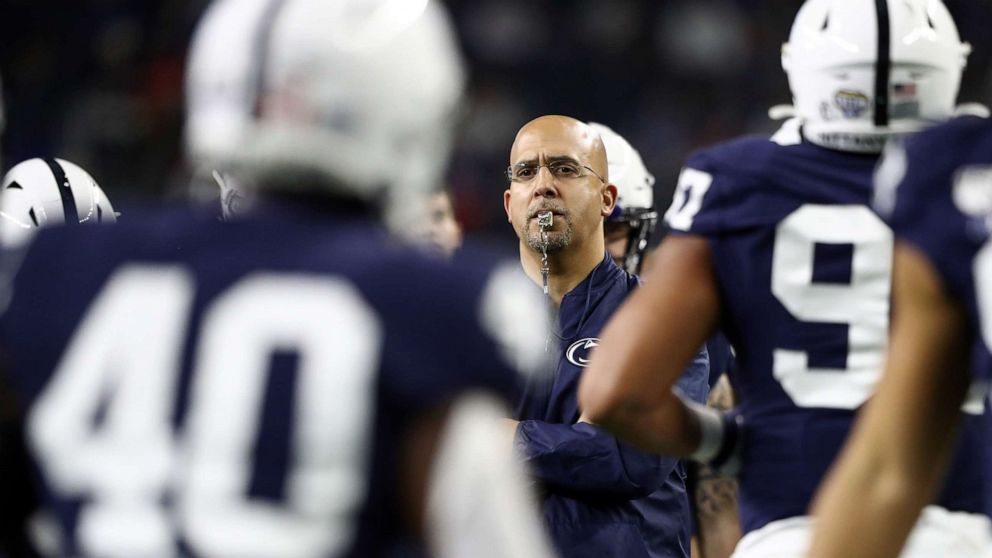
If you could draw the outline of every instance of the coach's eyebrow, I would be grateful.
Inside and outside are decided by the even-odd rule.
[[[570,155],[550,155],[543,158],[549,163],[563,161],[578,164],[583,164],[578,159]],[[511,166],[530,165],[538,165],[540,158],[529,158],[531,159],[522,160],[515,163]]]

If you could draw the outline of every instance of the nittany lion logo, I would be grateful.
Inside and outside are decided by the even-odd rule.
[[[868,96],[860,92],[851,90],[840,90],[835,93],[834,102],[846,118],[857,118],[866,112],[869,107],[869,100]]]
[[[566,352],[566,357],[569,362],[580,367],[587,367],[591,350],[599,344],[599,338],[584,338],[575,342],[569,346]]]

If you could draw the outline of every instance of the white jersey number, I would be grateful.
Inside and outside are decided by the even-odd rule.
[[[702,208],[703,201],[713,182],[713,175],[697,169],[686,167],[681,171],[671,205],[664,215],[665,222],[673,229],[685,231],[690,231],[696,215]]]
[[[843,370],[809,367],[807,351],[778,348],[773,351],[773,374],[797,406],[854,409],[860,406],[872,393],[881,373],[888,334],[890,291],[892,267],[893,236],[889,228],[865,206],[804,205],[785,218],[777,227],[772,264],[772,293],[798,321],[848,325],[848,341],[847,368]],[[853,245],[850,284],[813,283],[814,252],[816,243]]]
[[[992,287],[992,241],[985,243],[976,255],[973,264],[973,273],[976,292],[976,299],[980,317],[982,338],[988,350],[992,352]]]
[[[182,351],[195,293],[192,275],[177,266],[130,266],[115,273],[91,305],[52,378],[28,417],[28,438],[53,489],[65,495],[85,498],[76,533],[85,554],[113,557],[175,555],[174,542],[180,533],[197,554],[232,557],[333,555],[346,544],[351,533],[348,521],[364,496],[365,440],[371,426],[372,401],[381,334],[374,314],[350,285],[338,279],[288,274],[254,274],[239,281],[206,307],[194,360],[187,417],[180,433],[174,431],[171,419],[176,400]],[[283,349],[300,354],[285,502],[251,501],[247,494],[270,354]],[[174,502],[172,509],[161,506],[162,501]]]

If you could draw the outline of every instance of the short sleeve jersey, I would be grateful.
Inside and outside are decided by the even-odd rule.
[[[897,237],[919,249],[935,268],[945,287],[966,309],[975,337],[973,341],[973,372],[977,382],[987,385],[992,379],[992,250],[989,242],[992,229],[992,124],[985,118],[961,117],[916,136],[887,152],[876,183],[875,206],[886,217]],[[986,486],[985,513],[992,514],[992,488]],[[989,462],[990,455],[975,457],[976,462]],[[992,449],[992,444],[985,433],[987,450]],[[973,427],[969,424],[964,432],[967,437]]]
[[[876,195],[876,208],[886,217],[897,237],[919,249],[935,267],[948,290],[966,307],[975,332],[982,334],[978,344],[992,348],[992,248],[989,243],[992,220],[992,123],[983,118],[962,117],[912,138],[901,147],[890,150],[881,168]],[[976,366],[976,372],[986,381],[992,379],[992,370]]]
[[[887,341],[893,233],[870,208],[873,172],[879,157],[831,150],[802,141],[798,129],[786,126],[771,139],[747,136],[692,155],[681,174],[675,197],[665,218],[673,233],[704,236],[709,242],[722,302],[722,328],[736,350],[737,373],[733,376],[747,430],[739,496],[742,525],[745,533],[778,519],[804,515],[817,486],[836,455],[852,423],[857,408],[869,397],[880,375]],[[978,510],[978,498],[962,496],[943,503],[952,509]],[[959,482],[979,482],[977,466],[967,463]],[[976,490],[955,491],[959,495],[976,494]]]
[[[454,267],[397,246],[372,220],[291,203],[277,205],[259,215],[223,224],[213,217],[180,210],[145,215],[132,213],[115,226],[42,230],[19,266],[10,301],[0,320],[7,381],[26,411],[26,435],[40,479],[39,497],[60,528],[64,555],[380,556],[406,547],[410,539],[400,512],[398,459],[407,427],[464,392],[483,390],[510,402],[516,398],[518,382],[510,351],[520,319],[512,313],[523,304],[525,317],[542,302],[522,275],[518,281],[491,268]],[[542,339],[535,335],[531,355],[543,354]],[[527,350],[511,352],[513,361],[527,361]]]

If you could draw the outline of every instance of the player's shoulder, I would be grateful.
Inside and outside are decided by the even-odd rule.
[[[752,177],[761,179],[777,176],[784,171],[802,172],[806,168],[825,165],[837,165],[842,169],[862,161],[864,157],[840,151],[823,148],[803,140],[800,122],[794,118],[784,123],[773,135],[747,135],[735,138],[695,152],[690,155],[686,166],[727,177]]]
[[[550,324],[541,290],[523,274],[518,261],[505,260],[483,253],[462,253],[454,262],[391,243],[372,261],[356,262],[352,278],[378,316],[385,335],[384,371],[392,380],[391,389],[394,394],[419,404],[446,397],[453,390],[468,386],[486,386],[506,395],[515,396],[520,376],[530,377],[549,368],[543,343]],[[410,370],[411,363],[420,363],[417,370]]]
[[[903,241],[911,244],[934,265],[949,291],[961,300],[968,300],[973,290],[971,283],[972,264],[976,253],[988,240],[987,218],[992,212],[992,124],[986,119],[974,117],[961,117],[932,128],[902,142],[888,147],[875,177],[874,207]]]
[[[992,142],[992,120],[974,116],[962,116],[940,124],[909,138],[905,142],[907,153],[933,160],[933,155],[944,153],[965,156],[974,150],[987,152],[987,145]]]
[[[849,167],[851,162],[825,160],[836,155],[801,140],[798,127],[784,127],[772,136],[748,135],[723,142],[690,155],[681,173],[672,205],[665,215],[667,224],[674,230],[705,234],[725,232],[730,228],[751,226],[776,221],[780,216],[769,211],[770,200],[778,200],[775,206],[780,209],[824,188],[810,177],[822,175],[822,168],[836,169]],[[865,174],[870,176],[870,167]]]
[[[191,209],[177,207],[164,210],[153,210],[137,208],[127,211],[126,216],[115,223],[83,226],[58,226],[41,228],[27,248],[27,254],[31,260],[46,259],[77,263],[85,267],[99,267],[101,263],[116,261],[144,247],[159,245],[175,245],[177,238],[196,234],[193,223],[204,220]]]
[[[729,176],[738,175],[742,172],[759,173],[769,168],[772,161],[787,147],[775,142],[769,136],[747,135],[722,142],[712,146],[692,152],[687,160],[686,167],[714,174],[725,174]]]
[[[992,165],[992,123],[989,119],[972,116],[963,116],[936,126],[905,140],[904,145],[907,170],[907,183],[912,183],[913,188],[935,187],[936,182],[946,183],[946,179],[957,173],[959,168],[974,165]],[[945,180],[934,180],[941,177]]]
[[[520,264],[483,251],[463,250],[454,261],[412,249],[396,241],[387,240],[375,249],[349,263],[356,282],[373,304],[389,311],[392,316],[408,315],[417,320],[429,320],[433,323],[445,322],[464,325],[484,318],[490,306],[511,305],[518,301],[536,301],[539,291],[520,270]]]
[[[972,178],[979,176],[978,184],[985,184],[992,161],[992,122],[984,118],[967,116],[956,118],[898,142],[888,145],[875,175],[874,205],[877,211],[895,223],[902,218],[918,218],[915,214],[923,211],[937,200],[950,200],[955,189],[951,185],[976,183]]]

